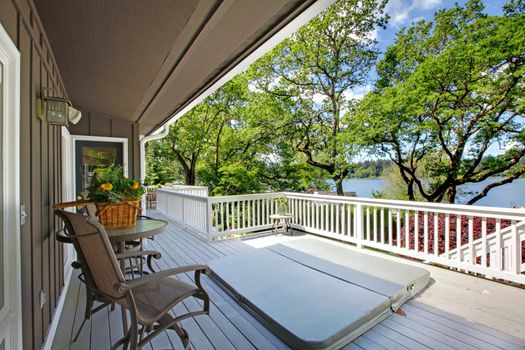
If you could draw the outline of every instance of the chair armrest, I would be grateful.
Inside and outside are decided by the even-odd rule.
[[[155,280],[166,278],[173,275],[194,271],[195,271],[196,275],[202,273],[209,273],[209,268],[205,265],[189,265],[157,272],[152,274],[147,275],[138,279],[133,280],[124,282],[117,283],[114,288],[120,293],[124,293],[129,290],[148,283]]]
[[[144,250],[142,251],[132,251],[121,253],[115,254],[117,259],[135,258],[146,256],[152,256],[156,258],[156,259],[160,259],[161,257],[161,253],[157,251],[149,250]]]
[[[72,244],[73,243],[72,238],[65,233],[64,230],[60,230],[56,232],[56,240],[62,243]]]

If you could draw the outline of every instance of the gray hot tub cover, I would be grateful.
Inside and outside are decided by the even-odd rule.
[[[213,261],[209,265],[212,271],[212,276],[242,305],[292,348],[299,349],[337,349],[345,345],[385,318],[427,283],[429,276],[426,270],[356,252],[314,239],[301,239],[295,241],[254,250]],[[352,261],[361,258],[365,263]],[[382,268],[393,273],[382,272]]]

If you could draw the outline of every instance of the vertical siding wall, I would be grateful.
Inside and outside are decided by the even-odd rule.
[[[113,117],[109,115],[78,106],[74,106],[82,111],[82,117],[77,125],[71,125],[70,130],[71,135],[81,135],[128,138],[128,166],[129,176],[137,178],[140,177],[139,140],[139,125],[128,121]]]
[[[28,220],[21,229],[22,259],[23,335],[24,349],[40,349],[46,335],[55,311],[58,299],[63,287],[63,247],[53,238],[59,223],[52,213],[51,206],[56,202],[61,201],[61,131],[59,127],[47,125],[36,116],[36,97],[40,97],[43,88],[51,88],[56,90],[58,96],[64,97],[65,91],[49,44],[33,4],[31,0],[0,0],[0,21],[21,53],[21,203],[26,205]],[[42,289],[47,296],[47,301],[41,309],[39,298]]]

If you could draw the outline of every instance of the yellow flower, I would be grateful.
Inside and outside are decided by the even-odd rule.
[[[135,190],[139,188],[139,183],[136,181],[135,181],[132,186],[132,190]]]
[[[110,183],[103,183],[105,184],[101,184],[100,189],[103,191],[111,191],[113,189],[113,185]]]

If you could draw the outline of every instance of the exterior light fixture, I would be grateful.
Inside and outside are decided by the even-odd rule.
[[[69,122],[75,125],[78,123],[82,116],[82,115],[81,111],[78,110],[71,106],[70,105],[68,109],[69,111],[68,116]]]
[[[66,99],[55,97],[42,97],[41,99],[37,99],[38,116],[49,124],[54,125],[67,126],[69,122],[77,124],[81,117],[82,116],[80,111],[72,107],[70,101]]]

